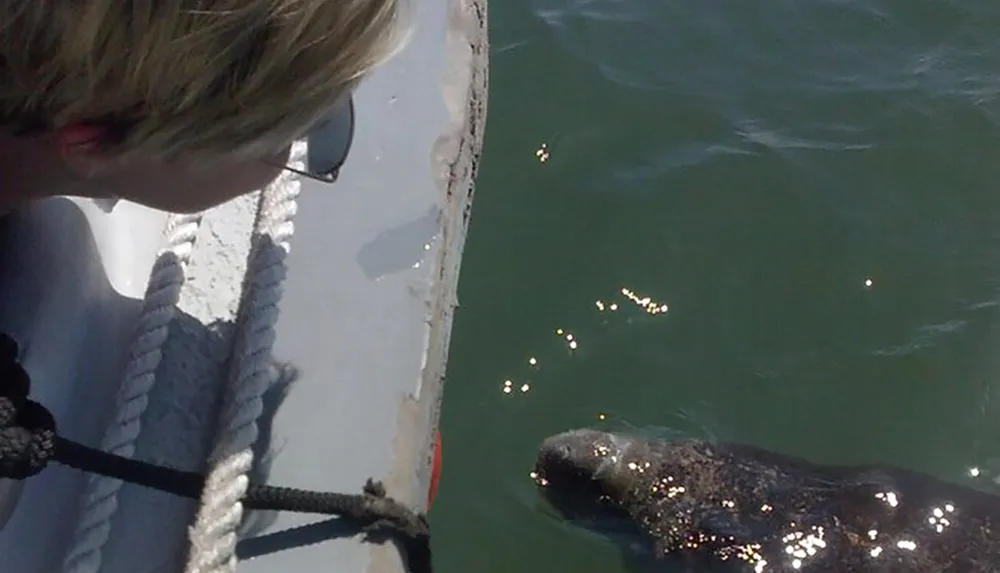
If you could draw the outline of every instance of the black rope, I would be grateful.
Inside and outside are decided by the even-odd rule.
[[[16,342],[6,334],[0,334],[0,478],[23,480],[40,473],[49,462],[56,462],[78,470],[93,473],[189,498],[199,499],[205,484],[205,477],[198,473],[178,470],[115,455],[58,436],[54,417],[44,406],[30,399],[30,378],[18,359],[19,350]],[[382,484],[369,479],[359,494],[342,494],[256,484],[250,484],[241,501],[247,509],[288,511],[340,516],[354,521],[375,541],[381,533],[396,534],[405,553],[407,565],[412,573],[433,573],[430,544],[430,528],[425,515],[416,513],[387,496]]]

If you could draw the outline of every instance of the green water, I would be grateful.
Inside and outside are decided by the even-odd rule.
[[[1000,472],[1000,50],[1000,4],[988,1],[686,0],[505,0],[491,2],[491,88],[485,154],[463,267],[444,408],[444,476],[432,516],[439,573],[624,572],[616,548],[545,514],[528,477],[537,444],[545,435],[607,419],[687,435],[741,441],[829,463],[884,462],[987,488]],[[668,305],[665,313],[650,314],[652,303]],[[535,155],[545,143],[546,162]]]

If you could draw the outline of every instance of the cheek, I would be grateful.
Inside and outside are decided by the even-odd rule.
[[[206,173],[206,178],[219,187],[218,193],[223,196],[234,197],[255,191],[268,185],[280,175],[290,156],[290,147],[278,153],[255,161],[244,161],[212,169],[213,173]]]
[[[114,187],[120,197],[148,206],[169,211],[191,213],[211,208],[232,199],[265,187],[281,173],[290,151],[286,150],[262,161],[247,161],[211,167],[203,170],[161,165],[155,167],[137,168],[115,178]]]
[[[251,190],[262,188],[274,180],[284,171],[283,167],[288,163],[291,153],[291,147],[288,147],[278,153],[264,158],[258,161],[250,162],[252,166],[246,164],[248,176],[253,179],[249,184],[255,185]]]
[[[283,159],[272,161],[268,160],[270,164],[259,161],[248,162],[220,169],[218,173],[208,179],[216,186],[217,190],[210,193],[229,199],[264,188],[277,178],[283,170],[280,166],[285,164]]]

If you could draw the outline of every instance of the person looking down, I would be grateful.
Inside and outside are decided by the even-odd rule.
[[[347,100],[364,75],[395,52],[403,43],[398,31],[400,0],[6,0],[0,8],[0,213],[34,200],[59,195],[104,199],[122,199],[173,212],[197,212],[267,185],[284,169],[292,144]]]

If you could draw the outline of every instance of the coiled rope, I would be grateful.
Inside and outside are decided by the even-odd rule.
[[[198,514],[190,536],[191,547],[185,573],[235,573],[237,532],[243,513],[241,499],[247,490],[249,473],[253,462],[252,447],[257,438],[257,421],[263,410],[261,398],[270,383],[270,359],[286,271],[286,258],[290,247],[289,240],[294,232],[293,219],[301,183],[285,172],[262,191],[251,239],[251,248],[237,324],[236,340],[217,433],[209,460],[209,471]],[[295,168],[305,167],[299,161]]]
[[[107,430],[101,444],[101,450],[130,459],[134,454],[136,441],[141,429],[141,417],[148,406],[148,396],[155,384],[155,374],[163,356],[162,348],[167,339],[185,277],[185,268],[191,256],[202,215],[171,215],[166,229],[167,245],[158,255],[148,282],[135,336],[128,351],[128,358],[122,383],[117,396],[115,408],[116,417]],[[96,573],[100,570],[102,550],[109,538],[111,519],[117,510],[117,499],[123,480],[94,475],[89,478],[83,497],[83,505],[69,549],[62,566],[63,573]]]

